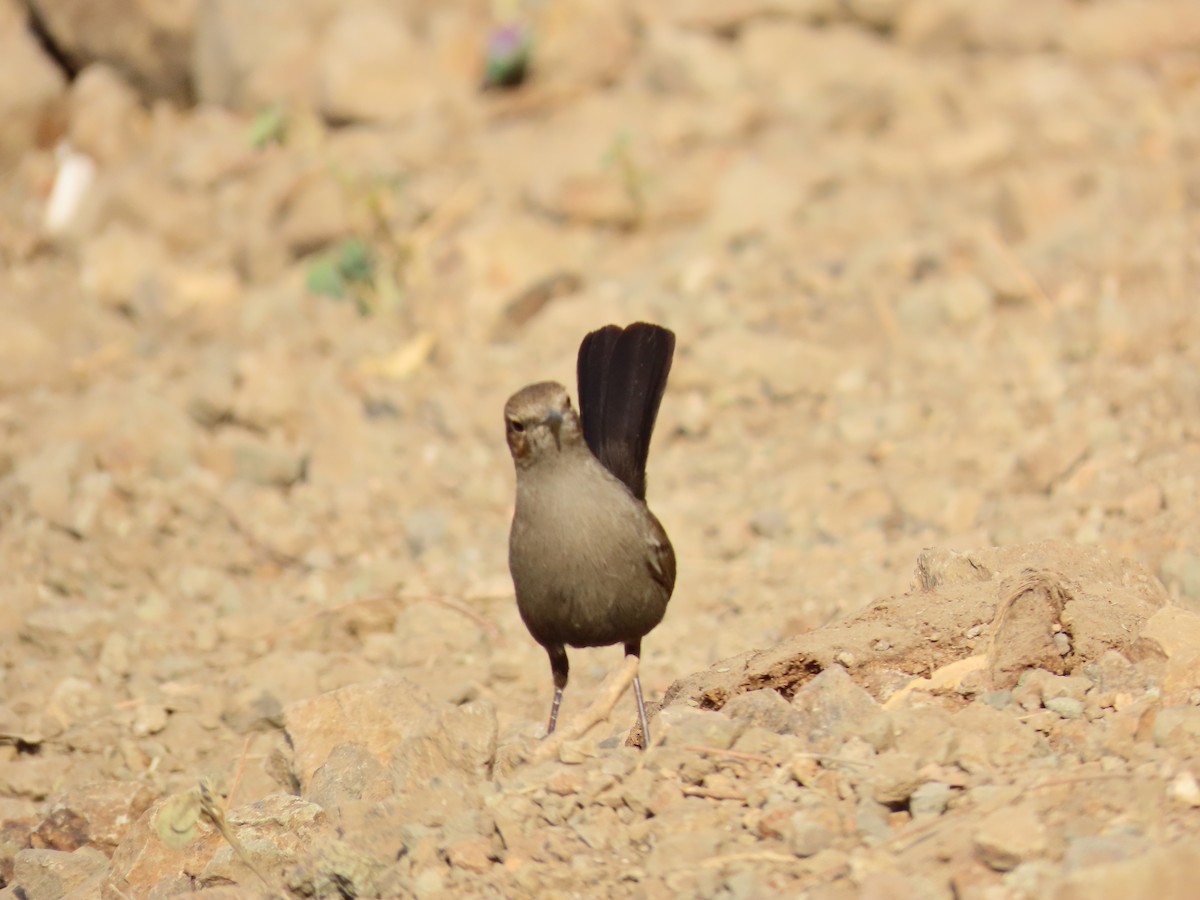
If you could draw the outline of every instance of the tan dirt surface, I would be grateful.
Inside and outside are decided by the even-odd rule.
[[[320,897],[913,898],[1192,898],[1200,872],[1200,5],[1190,0],[845,0],[514,3],[533,37],[531,77],[517,89],[480,90],[484,48],[506,4],[306,0],[95,3],[0,0],[0,892],[1,899]],[[643,319],[673,328],[679,343],[650,458],[648,501],[675,542],[680,578],[665,620],[645,641],[640,676],[654,711],[645,751],[628,691],[605,722],[559,745],[541,744],[552,690],[547,659],[519,621],[505,562],[514,481],[500,414],[507,396],[533,380],[573,381],[575,348],[588,329]],[[581,713],[621,664],[618,648],[574,651],[562,721]]]

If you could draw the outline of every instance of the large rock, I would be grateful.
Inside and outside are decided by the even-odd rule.
[[[140,782],[94,782],[69,790],[54,800],[47,814],[35,831],[32,839],[33,847],[50,850],[71,851],[87,846],[94,847],[107,855],[113,852],[131,826],[155,799],[154,791]]]
[[[420,687],[401,678],[354,685],[290,704],[284,712],[287,733],[294,750],[293,771],[305,794],[316,784],[325,795],[352,793],[358,788],[343,789],[331,784],[338,769],[358,783],[360,766],[353,760],[366,754],[391,767],[401,790],[436,776],[454,772],[467,775],[487,774],[495,754],[497,734],[495,711],[490,703],[478,702],[458,707],[435,704]],[[354,741],[357,752],[349,757],[337,747]]]
[[[183,831],[186,838],[169,845],[162,837],[185,820],[176,796],[154,804],[135,822],[116,849],[104,881],[103,893],[90,896],[166,896],[193,890],[195,883],[240,884],[240,896],[248,896],[259,883],[257,877],[209,822],[194,814]],[[323,810],[314,804],[288,794],[271,794],[258,801],[225,811],[226,824],[253,867],[267,879],[276,878],[315,847],[326,844],[333,838],[333,828]]]
[[[397,122],[426,110],[438,98],[437,81],[424,74],[428,68],[424,43],[413,33],[396,8],[368,4],[347,6],[333,21],[323,42],[316,73],[318,109],[330,122]]]
[[[1186,838],[1131,858],[1110,860],[1071,872],[1054,890],[1044,895],[1060,900],[1114,900],[1135,896],[1154,897],[1160,900],[1183,900],[1194,896],[1196,875],[1200,868],[1200,850],[1192,840]]]
[[[55,117],[66,87],[64,75],[42,49],[28,26],[27,15],[16,0],[0,0],[0,120],[5,124],[0,131],[0,168],[5,168],[33,146],[52,140],[58,127]]]
[[[123,162],[135,154],[147,137],[149,127],[146,114],[134,89],[116,69],[106,64],[96,64],[82,70],[71,86],[68,135],[73,148],[86,154],[103,165]]]
[[[192,95],[190,76],[191,48],[197,0],[26,0],[35,10],[54,45],[76,71],[94,62],[106,62],[122,73],[145,95],[187,101]]]
[[[260,0],[251,4],[239,0],[199,0],[193,56],[193,75],[197,100],[240,110],[251,110],[269,103],[310,100],[312,65],[320,39],[341,4],[335,0]]]
[[[25,849],[16,854],[13,883],[17,890],[14,896],[33,899],[62,897],[69,892],[74,896],[94,895],[100,879],[106,868],[108,861],[104,854],[92,848],[85,848],[75,852],[40,849]]]

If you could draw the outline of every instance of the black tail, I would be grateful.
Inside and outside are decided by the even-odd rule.
[[[624,328],[610,325],[588,334],[581,343],[577,364],[577,375],[581,423],[587,445],[602,464],[640,499],[645,499],[645,473],[651,437],[673,358],[675,335],[670,331],[658,326],[639,322]]]

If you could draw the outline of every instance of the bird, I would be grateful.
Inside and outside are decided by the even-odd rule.
[[[676,335],[659,325],[637,322],[623,328],[612,324],[586,334],[577,355],[578,413],[564,385],[549,381],[532,384],[511,395],[504,408],[506,437],[516,471],[516,497],[509,541],[509,562],[519,613],[531,636],[548,654],[555,689],[546,734],[553,734],[569,673],[567,649],[622,644],[626,654],[640,659],[642,639],[661,622],[676,584],[676,558],[666,531],[646,503],[646,466],[651,438],[673,359]],[[649,731],[639,675],[632,680],[644,747],[649,745]]]

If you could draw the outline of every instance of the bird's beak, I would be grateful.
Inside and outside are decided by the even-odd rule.
[[[561,452],[560,430],[563,422],[562,414],[556,410],[548,413],[545,420],[555,440],[556,448]]]

